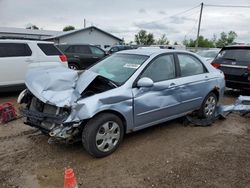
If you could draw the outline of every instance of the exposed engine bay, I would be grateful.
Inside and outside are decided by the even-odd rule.
[[[97,76],[81,94],[81,95],[83,98],[86,97],[91,96],[95,94],[104,92],[106,91],[117,87],[117,85],[111,81],[106,78],[99,76]]]
[[[80,126],[85,122],[83,121],[73,122],[69,123],[65,123],[65,121],[70,114],[71,110],[71,107],[60,107],[47,103],[45,103],[39,99],[27,89],[20,94],[18,103],[23,104],[20,110],[21,114],[25,117],[24,122],[26,124],[35,127],[39,129],[44,133],[50,135],[58,140],[62,140],[68,142],[72,142],[77,139],[80,135],[79,134],[82,130],[84,126]],[[82,96],[78,100],[100,93],[110,90],[117,87],[115,83],[101,76],[97,76],[84,90],[80,95]]]

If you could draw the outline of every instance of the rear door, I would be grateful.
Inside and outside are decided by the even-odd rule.
[[[181,105],[179,110],[184,113],[185,112],[192,111],[200,107],[205,97],[209,92],[210,88],[208,88],[209,84],[208,82],[213,82],[213,79],[211,75],[207,70],[201,61],[196,57],[190,54],[184,53],[176,53],[177,57],[179,66],[179,70],[180,74],[179,77]]]
[[[100,60],[105,57],[105,52],[101,49],[95,46],[89,46],[90,49],[92,54],[93,62],[94,63]]]
[[[91,51],[88,45],[71,45],[66,51],[69,55],[72,58],[68,60],[70,61],[71,60],[75,60],[80,62],[79,64],[81,67],[81,69],[84,69],[88,67],[94,63]]]
[[[32,56],[32,52],[28,44],[24,43],[0,43],[0,84],[1,86],[8,85],[23,84],[24,83],[25,75],[27,71],[29,66],[34,60]]]
[[[243,46],[245,47],[227,47],[223,48],[216,58],[213,63],[214,65],[218,64],[218,68],[224,72],[226,80],[229,80],[250,83],[250,47],[249,47]]]

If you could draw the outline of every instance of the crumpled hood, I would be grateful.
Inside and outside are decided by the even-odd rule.
[[[30,92],[43,102],[60,107],[69,107],[81,97],[81,93],[87,88],[86,87],[99,75],[95,73],[87,70],[80,74],[76,71],[67,68],[61,67],[56,67],[50,68],[44,67],[46,68],[34,68],[29,70],[26,75],[25,83]]]

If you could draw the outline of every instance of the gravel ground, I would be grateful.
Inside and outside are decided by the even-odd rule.
[[[250,119],[242,117],[236,114],[232,114],[225,120],[218,120],[210,127],[201,127],[183,126],[182,121],[180,119],[166,123],[134,133],[126,135],[123,142],[116,152],[106,158],[96,159],[89,156],[84,150],[80,142],[72,145],[58,144],[47,144],[48,138],[35,129],[29,127],[23,124],[21,119],[11,122],[6,125],[0,125],[0,188],[11,187],[37,188],[44,187],[63,187],[63,176],[65,167],[69,166],[73,168],[76,176],[79,187],[189,187],[212,187],[227,188],[231,187],[236,188],[250,187]],[[232,103],[239,94],[236,92],[228,92],[223,101],[224,104]],[[17,93],[9,93],[0,96],[0,103],[10,100],[14,102],[16,98]]]

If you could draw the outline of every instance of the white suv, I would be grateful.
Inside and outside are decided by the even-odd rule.
[[[44,66],[63,66],[68,67],[67,59],[65,55],[63,55],[61,51],[56,48],[52,42],[37,41],[21,40],[8,40],[2,39],[4,40],[0,40],[0,92],[12,90],[18,90],[24,88],[24,81],[26,73],[29,68],[32,68]]]

